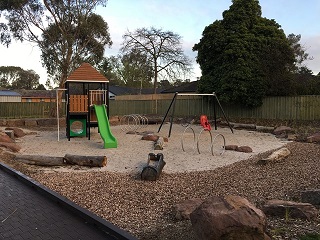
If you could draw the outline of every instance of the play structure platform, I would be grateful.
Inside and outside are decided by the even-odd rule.
[[[112,135],[108,118],[109,114],[109,80],[95,69],[88,63],[84,63],[79,67],[67,78],[64,91],[65,91],[66,107],[66,134],[68,139],[75,137],[87,137],[90,141],[90,129],[93,127],[98,127],[99,132],[104,142],[104,148],[117,148],[117,139]]]

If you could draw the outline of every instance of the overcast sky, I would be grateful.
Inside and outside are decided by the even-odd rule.
[[[136,29],[144,27],[149,28],[152,26],[156,28],[161,28],[165,31],[171,31],[182,36],[184,52],[194,61],[194,73],[191,77],[191,81],[202,75],[201,74],[199,67],[195,62],[196,52],[192,52],[193,45],[199,42],[204,28],[216,20],[222,19],[222,13],[229,8],[232,3],[231,0],[139,0],[109,0],[106,7],[99,7],[96,12],[104,17],[109,26],[110,34],[113,42],[113,46],[105,50],[105,56],[117,55],[122,41],[122,35],[128,30],[132,32]],[[273,19],[280,24],[286,35],[292,33],[296,34],[301,34],[302,38],[300,43],[307,49],[307,52],[315,59],[307,62],[307,66],[317,75],[320,71],[320,0],[260,0],[260,5],[262,9],[262,16],[269,19]],[[37,72],[40,76],[40,82],[44,84],[47,76],[45,70],[42,66],[40,60],[40,52],[35,45],[26,42],[24,43],[13,43],[7,48],[0,45],[0,66],[19,66],[26,70],[31,69]]]

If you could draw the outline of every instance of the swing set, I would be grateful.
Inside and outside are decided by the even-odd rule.
[[[222,134],[218,134],[213,137],[211,131],[211,126],[206,115],[201,115],[200,118],[200,123],[202,127],[202,129],[199,134],[197,139],[196,140],[195,132],[191,125],[190,124],[186,125],[186,126],[181,138],[181,142],[182,150],[185,151],[184,144],[184,136],[187,130],[191,130],[193,134],[193,138],[196,143],[197,150],[200,155],[200,145],[199,147],[200,138],[201,134],[205,131],[205,132],[209,132],[211,141],[210,148],[211,154],[214,155],[213,147],[214,143],[218,138],[222,139],[223,145],[219,154],[220,155],[224,154],[226,142],[225,138]],[[174,117],[176,100],[178,96],[212,96],[213,98],[213,107],[215,130],[217,130],[216,104],[218,104],[223,115],[232,133],[234,133],[232,128],[229,122],[217,97],[215,93],[209,94],[196,94],[180,93],[176,92],[163,119],[161,124],[158,130],[158,134],[159,133],[162,127],[164,122],[168,115],[171,108],[172,108],[172,114],[170,119],[169,138],[171,135],[172,125]]]
[[[214,120],[215,130],[217,130],[217,122],[216,109],[216,105],[218,105],[223,115],[223,116],[227,123],[232,133],[234,133],[232,128],[229,122],[221,105],[215,93],[210,94],[206,94],[186,93],[180,93],[176,92],[170,104],[164,117],[163,118],[158,130],[158,134],[159,133],[171,109],[172,109],[172,111],[170,121],[170,125],[168,137],[172,136],[171,135],[173,120],[174,118],[176,101],[178,96],[211,96],[213,100],[212,102],[213,104],[213,110]]]

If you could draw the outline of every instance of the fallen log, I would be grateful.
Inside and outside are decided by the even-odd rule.
[[[61,166],[65,165],[63,157],[41,156],[43,155],[16,155],[15,160],[18,161],[28,164],[32,165],[47,166]]]
[[[154,146],[154,150],[163,150],[164,142],[164,138],[163,137],[159,137],[155,142]]]
[[[83,156],[67,154],[63,157],[44,156],[42,155],[16,155],[15,160],[28,164],[32,165],[45,166],[64,166],[69,164],[74,165],[86,166],[93,167],[101,167],[106,166],[107,162],[107,157],[105,156]]]
[[[103,167],[107,165],[107,157],[105,156],[86,156],[76,155],[66,154],[63,158],[65,162],[65,163],[75,165],[85,166],[96,167]]]
[[[147,166],[144,167],[141,173],[141,178],[142,180],[155,181],[159,178],[163,168],[164,167],[166,163],[163,159],[163,155],[162,153],[158,153],[156,156],[154,153],[149,153],[148,158]]]
[[[236,123],[234,123],[233,126],[234,129],[256,129],[256,125],[254,124],[237,123]]]

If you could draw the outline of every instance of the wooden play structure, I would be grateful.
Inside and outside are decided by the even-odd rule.
[[[108,119],[109,113],[109,80],[95,69],[88,63],[84,63],[73,72],[70,75],[67,79],[65,86],[66,110],[66,134],[69,141],[73,137],[87,137],[90,141],[90,127],[99,127],[99,131],[105,143],[104,148],[118,147],[116,140],[111,133]]]

